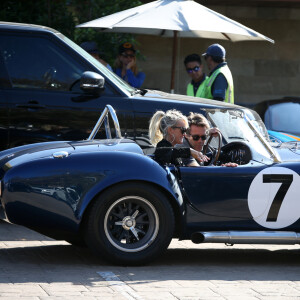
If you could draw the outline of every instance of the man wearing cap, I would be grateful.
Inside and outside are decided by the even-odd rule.
[[[112,69],[110,65],[102,59],[101,59],[99,55],[99,51],[96,43],[92,41],[86,41],[79,45],[83,48],[83,49],[95,58],[105,66],[112,71]]]
[[[197,54],[191,54],[185,57],[184,63],[186,70],[190,78],[192,79],[190,83],[188,84],[187,89],[187,95],[189,96],[200,97],[204,97],[205,93],[205,89],[206,85],[205,84],[207,76],[203,72],[203,66],[201,61],[201,57]]]
[[[203,55],[206,61],[208,68],[210,72],[209,76],[206,82],[206,86],[204,98],[212,99],[222,101],[229,103],[234,103],[234,88],[232,74],[225,61],[226,51],[221,45],[217,44],[211,44]]]
[[[143,83],[145,78],[145,74],[143,72],[139,72],[137,66],[136,61],[136,57],[135,55],[136,51],[131,43],[127,42],[125,42],[119,46],[119,54],[116,60],[115,65],[115,73],[120,77],[127,82],[132,86],[138,88],[140,88]]]

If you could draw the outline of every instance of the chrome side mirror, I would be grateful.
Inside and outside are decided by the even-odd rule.
[[[80,88],[86,93],[90,94],[99,95],[104,89],[105,79],[99,74],[91,71],[87,71],[83,73],[80,79]]]

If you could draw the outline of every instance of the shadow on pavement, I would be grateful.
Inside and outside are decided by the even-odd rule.
[[[192,282],[197,280],[252,281],[300,281],[300,248],[295,245],[295,249],[277,249],[270,247],[245,249],[236,247],[216,248],[211,245],[201,245],[197,248],[170,248],[162,257],[148,265],[137,267],[115,266],[103,260],[100,253],[98,258],[91,253],[88,248],[72,246],[63,242],[55,241],[22,227],[1,222],[0,227],[0,263],[1,267],[0,278],[0,283],[50,282],[62,282],[83,283],[92,286],[94,281],[104,281],[97,275],[97,271],[111,271],[125,281],[130,281],[134,284],[140,284],[148,282],[175,280],[188,280]]]

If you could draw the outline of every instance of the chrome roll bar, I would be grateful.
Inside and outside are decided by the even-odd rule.
[[[109,113],[114,123],[114,125],[116,134],[116,138],[122,138],[121,133],[119,122],[116,114],[115,111],[111,105],[106,105],[101,115],[91,133],[87,140],[90,141],[94,139],[100,128],[104,121],[104,124],[107,138],[110,139],[112,138],[111,131],[109,123]]]

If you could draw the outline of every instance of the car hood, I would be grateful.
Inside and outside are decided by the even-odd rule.
[[[281,143],[271,142],[271,146],[277,151],[282,161],[299,161],[300,159],[300,142],[287,142]]]
[[[156,90],[147,90],[147,93],[140,99],[146,99],[151,98],[152,101],[154,97],[158,100],[167,100],[174,101],[174,100],[193,103],[199,103],[204,106],[215,107],[239,107],[238,105],[210,99],[195,97],[184,95],[176,94],[172,94]]]
[[[0,178],[2,178],[6,170],[14,166],[41,158],[58,156],[62,153],[67,155],[71,155],[77,153],[107,151],[119,151],[132,152],[140,154],[143,154],[141,148],[131,140],[125,139],[110,139],[105,140],[79,141],[62,141],[31,144],[13,148],[0,152]]]
[[[270,136],[283,142],[300,141],[300,136],[297,136],[297,135],[285,132],[280,132],[276,131],[268,130],[268,132]]]

